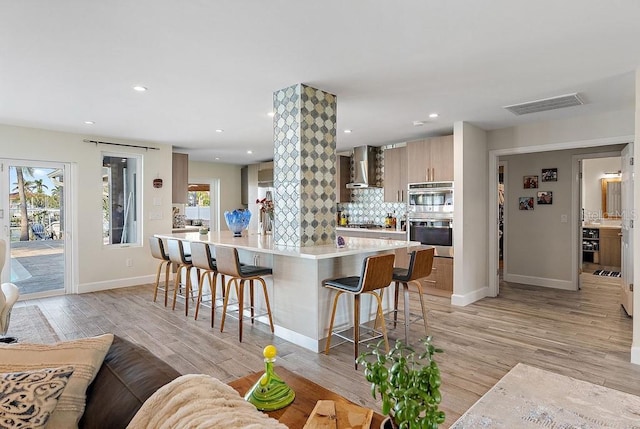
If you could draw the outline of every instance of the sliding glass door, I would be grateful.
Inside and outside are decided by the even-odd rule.
[[[11,282],[17,285],[20,291],[21,298],[37,297],[64,293],[69,283],[68,266],[67,220],[65,216],[66,201],[70,198],[64,190],[69,168],[68,164],[5,159],[0,161],[2,168],[0,178],[0,219],[3,239],[7,242],[4,268],[2,272],[2,282]]]

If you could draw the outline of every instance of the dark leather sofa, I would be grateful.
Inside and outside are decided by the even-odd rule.
[[[114,340],[96,377],[87,390],[87,399],[86,408],[82,418],[79,423],[79,428],[114,429],[125,428],[148,397],[161,387],[181,375],[175,369],[143,347],[115,335]]]

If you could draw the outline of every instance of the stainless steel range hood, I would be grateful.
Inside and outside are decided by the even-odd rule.
[[[355,178],[354,182],[346,184],[346,187],[350,189],[357,188],[373,188],[378,187],[375,180],[376,158],[376,148],[372,146],[361,146],[353,148],[353,155]]]

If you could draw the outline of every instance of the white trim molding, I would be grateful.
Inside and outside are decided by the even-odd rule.
[[[155,285],[155,275],[145,275],[147,276],[142,276],[118,279],[113,280],[80,284],[78,290],[79,293],[86,293],[106,290],[126,287],[137,286],[150,283]]]
[[[505,273],[503,277],[505,281],[515,283],[545,287],[558,289],[575,291],[576,289],[575,284],[570,280],[564,280],[548,278],[510,274]]]
[[[475,302],[483,298],[490,296],[488,287],[484,287],[462,295],[460,294],[453,294],[451,297],[451,304],[455,306],[466,306]]]

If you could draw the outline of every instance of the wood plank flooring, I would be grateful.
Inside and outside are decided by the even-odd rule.
[[[452,307],[446,298],[427,296],[430,329],[436,345],[446,350],[439,358],[443,381],[443,408],[447,415],[446,428],[452,423],[516,364],[520,362],[640,396],[640,366],[629,364],[631,340],[632,319],[626,316],[618,301],[619,280],[583,274],[583,288],[579,293],[502,282],[500,297],[484,299],[466,307]],[[262,348],[269,343],[275,344],[280,352],[275,367],[282,366],[356,402],[379,410],[379,404],[369,396],[369,388],[361,372],[353,369],[352,345],[344,344],[333,348],[330,355],[316,354],[272,336],[265,325],[245,323],[243,343],[237,341],[237,321],[230,319],[223,334],[219,332],[220,312],[216,314],[216,328],[210,329],[210,309],[201,310],[199,321],[184,316],[184,307],[179,303],[174,313],[159,301],[153,304],[151,284],[103,292],[47,298],[22,302],[17,305],[38,305],[61,340],[112,332],[142,344],[183,373],[207,373],[227,382],[263,369]],[[412,342],[422,335],[420,322],[411,328]],[[390,331],[390,338],[403,338],[404,330],[399,326],[396,331]],[[417,308],[417,298],[411,302]]]

